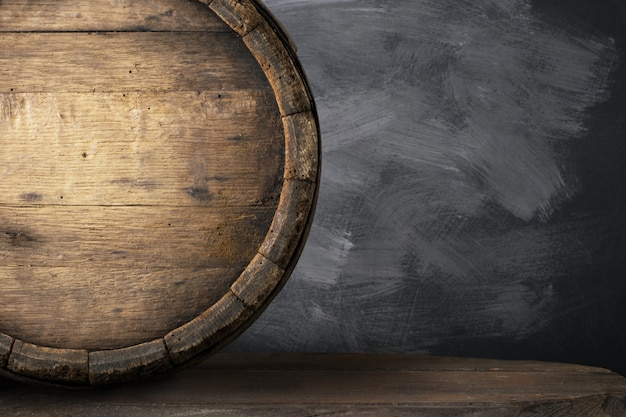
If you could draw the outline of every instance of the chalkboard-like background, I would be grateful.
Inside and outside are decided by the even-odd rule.
[[[558,361],[603,366],[626,375],[626,2],[615,0],[265,0],[293,37],[316,96],[323,137],[323,172],[318,210],[306,249],[290,281],[262,317],[227,349],[231,350],[392,352]]]

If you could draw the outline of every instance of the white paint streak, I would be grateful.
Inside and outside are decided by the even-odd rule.
[[[297,270],[284,291],[241,342],[267,344],[260,329],[271,327],[275,344],[285,349],[418,350],[445,342],[457,333],[485,336],[519,335],[540,330],[555,300],[550,285],[565,261],[575,263],[584,259],[584,249],[570,248],[550,233],[580,233],[553,229],[548,223],[562,204],[576,195],[579,185],[574,164],[563,150],[573,146],[585,133],[585,118],[590,108],[607,98],[607,81],[616,53],[611,40],[579,31],[574,27],[549,25],[535,15],[528,0],[266,0],[299,46],[299,54],[313,87],[322,126],[324,169],[315,223]]]
[[[307,250],[317,254],[313,257],[307,256],[303,256],[299,266],[299,270],[311,278],[310,283],[319,288],[325,290],[331,290],[337,284],[342,273],[342,269],[348,257],[353,245],[349,231],[333,230],[331,234],[326,234],[323,242],[319,241],[319,237],[323,235],[314,230],[308,243]]]

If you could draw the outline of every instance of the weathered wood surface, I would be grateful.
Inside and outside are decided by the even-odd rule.
[[[92,31],[198,31],[202,32],[217,31],[228,31],[228,26],[213,14],[206,13],[206,1],[186,0],[162,0],[140,1],[134,0],[94,1],[90,2],[82,1],[71,2],[67,1],[43,2],[35,2],[31,0],[2,0],[3,13],[0,14],[0,32]]]
[[[310,225],[318,184],[319,154],[318,129],[312,97],[289,41],[261,4],[250,0],[61,1],[41,3],[27,0],[0,1],[0,237],[0,372],[46,382],[75,385],[115,383],[150,376],[216,350],[250,324],[285,282],[301,250]],[[239,21],[252,22],[243,33]]]
[[[23,385],[15,381],[1,380],[0,410],[3,414],[21,416],[53,416],[88,415],[105,417],[112,416],[302,416],[335,415],[339,416],[520,417],[552,417],[556,416],[619,417],[626,415],[626,379],[607,370],[575,365],[536,362],[413,356],[334,354],[228,354],[221,353],[190,369],[143,384],[97,390],[70,391]]]

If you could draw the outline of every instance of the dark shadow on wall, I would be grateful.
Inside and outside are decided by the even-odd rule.
[[[608,81],[610,95],[607,101],[598,104],[590,109],[584,122],[587,127],[586,133],[576,146],[569,149],[581,183],[579,193],[557,212],[552,222],[564,224],[583,218],[594,219],[596,223],[582,230],[581,241],[587,248],[589,259],[579,268],[571,268],[556,281],[555,290],[560,299],[550,326],[538,333],[509,347],[516,357],[531,356],[544,359],[603,366],[626,376],[626,152],[626,3],[618,0],[590,2],[582,0],[535,0],[532,8],[548,22],[552,19],[564,20],[591,33],[604,34],[614,39],[617,59]],[[464,348],[476,352],[484,348],[485,343],[474,341]]]

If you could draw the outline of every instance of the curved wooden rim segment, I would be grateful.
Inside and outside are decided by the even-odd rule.
[[[296,57],[291,41],[266,8],[258,0],[198,0],[209,8],[238,34],[262,68],[274,92],[283,122],[285,141],[285,166],[281,196],[272,224],[257,254],[222,298],[203,313],[165,335],[149,342],[118,349],[94,351],[75,349],[61,349],[35,345],[0,333],[0,371],[14,378],[66,386],[91,386],[133,381],[167,371],[214,353],[244,330],[254,317],[258,316],[284,284],[293,269],[302,249],[311,224],[319,186],[320,148],[317,114],[308,83]]]

